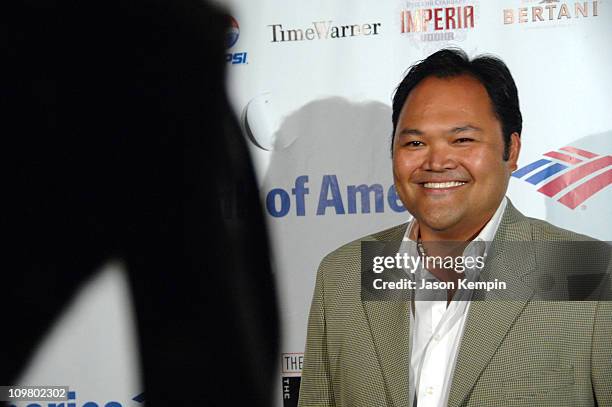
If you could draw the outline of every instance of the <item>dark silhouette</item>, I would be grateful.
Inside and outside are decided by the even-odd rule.
[[[2,319],[0,385],[13,384],[32,352],[80,285],[110,259],[122,259],[126,264],[136,309],[147,406],[228,405],[270,406],[277,347],[277,311],[262,213],[246,146],[228,104],[224,82],[224,51],[227,16],[198,0],[143,1],[30,1],[0,5],[6,69],[1,81],[2,127],[2,208],[0,212],[2,236]],[[234,204],[221,194],[228,190],[241,191]],[[222,211],[222,200],[224,208],[242,208],[238,211]]]

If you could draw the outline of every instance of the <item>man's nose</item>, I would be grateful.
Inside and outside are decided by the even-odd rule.
[[[426,158],[423,163],[423,170],[439,172],[456,168],[456,158],[453,153],[451,147],[446,143],[437,142],[439,143],[433,143],[428,146]]]

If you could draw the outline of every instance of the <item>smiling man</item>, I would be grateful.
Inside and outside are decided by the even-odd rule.
[[[393,166],[396,188],[401,199],[408,210],[418,221],[422,240],[471,240],[493,216],[503,199],[511,173],[516,169],[520,145],[521,116],[518,109],[514,114],[511,133],[504,137],[502,127],[485,87],[479,80],[468,74],[462,74],[451,77],[427,77],[414,87],[406,98],[397,120],[393,148]],[[516,90],[513,86],[508,89],[516,95]]]
[[[594,243],[592,239],[522,215],[505,196],[511,174],[516,169],[521,146],[522,119],[515,83],[506,65],[498,58],[483,56],[470,60],[463,51],[447,49],[435,53],[412,67],[400,84],[393,99],[393,172],[396,189],[403,203],[413,217],[410,222],[351,242],[325,256],[319,268],[310,314],[299,406],[481,406],[485,405],[562,406],[612,405],[612,306],[600,296],[588,301],[540,301],[536,294],[537,283],[560,276],[559,263],[576,241]],[[398,252],[410,256],[470,256],[485,259],[483,264],[462,270],[433,265],[411,271],[414,287],[441,286],[450,288],[430,294],[417,289],[408,294],[408,301],[362,301],[362,244],[369,242],[397,242]],[[461,288],[464,281],[489,283],[506,280],[513,289],[503,301]],[[578,253],[580,258],[599,259],[609,274],[610,246],[594,245],[596,249]]]

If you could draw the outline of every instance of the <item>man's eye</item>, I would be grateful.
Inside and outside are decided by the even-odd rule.
[[[462,138],[456,139],[455,142],[458,143],[464,143],[473,141],[473,139],[464,137]]]
[[[424,145],[421,141],[409,141],[404,145],[411,147],[418,147]]]

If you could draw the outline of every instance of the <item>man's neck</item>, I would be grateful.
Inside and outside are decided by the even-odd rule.
[[[492,219],[495,214],[496,210],[494,210],[489,214],[483,216],[479,221],[468,224],[459,224],[451,228],[442,231],[433,229],[422,223],[417,221],[417,227],[413,229],[414,234],[410,237],[414,240],[419,240],[428,254],[432,256],[460,256],[469,243],[475,239]]]
[[[485,214],[476,221],[472,220],[468,222],[463,222],[443,230],[437,230],[429,227],[425,224],[417,220],[418,224],[418,235],[413,237],[415,241],[418,236],[423,242],[432,241],[439,241],[469,242],[475,239],[494,216],[498,206]]]
[[[419,236],[422,241],[445,241],[468,242],[476,238],[481,231],[489,221],[492,215],[475,225],[466,226],[460,225],[456,228],[441,231],[432,229],[423,224],[419,224]]]

